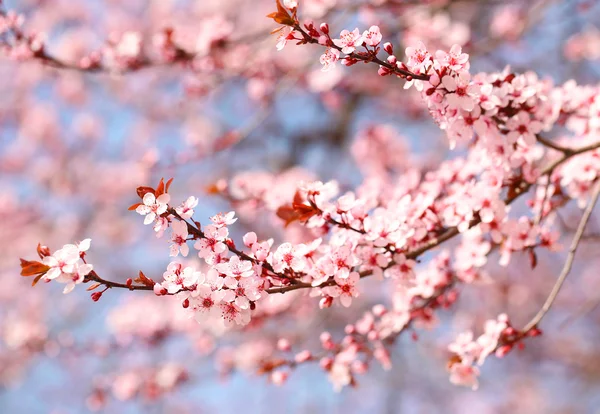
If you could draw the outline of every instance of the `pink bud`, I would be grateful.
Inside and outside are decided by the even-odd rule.
[[[392,55],[391,55],[385,60],[388,60],[386,61],[392,65],[395,65],[397,61],[397,60],[396,56]]]
[[[329,371],[331,368],[333,364],[333,359],[329,357],[323,357],[319,362],[319,366],[320,364],[321,368],[327,371]]]
[[[283,385],[287,379],[289,375],[287,372],[281,371],[276,371],[271,374],[271,381],[276,385]]]
[[[386,42],[383,46],[384,50],[389,54],[392,55],[393,53],[393,46],[390,42]]]
[[[320,30],[326,35],[330,34],[329,33],[329,27],[327,23],[321,23],[320,26]]]
[[[505,345],[500,347],[496,350],[495,354],[498,358],[502,358],[512,350],[512,345]]]
[[[154,293],[158,296],[166,295],[167,294],[167,290],[163,287],[160,284],[156,283],[153,288]]]
[[[380,304],[376,304],[378,305],[373,306],[372,311],[375,316],[380,318],[381,317],[385,314],[387,313],[387,311],[384,305]]]
[[[284,338],[280,338],[277,343],[277,348],[281,351],[288,351],[292,348],[291,347],[290,341]]]
[[[257,242],[257,236],[255,232],[247,232],[243,237],[243,242],[245,246],[250,247],[255,243]]]
[[[386,68],[382,66],[380,66],[378,70],[378,75],[381,76],[386,76],[390,74],[390,71]]]
[[[294,358],[297,363],[302,363],[307,361],[311,359],[312,357],[311,351],[305,350],[295,355],[295,358]]]
[[[319,302],[319,305],[320,309],[330,308],[333,302],[333,298],[329,296],[325,296],[327,297],[323,297]]]
[[[364,362],[359,360],[356,360],[352,362],[351,368],[353,372],[358,374],[362,374],[366,373],[368,369],[368,365]]]
[[[351,324],[347,324],[349,325],[346,325],[344,330],[346,334],[350,335],[356,332],[356,328]]]

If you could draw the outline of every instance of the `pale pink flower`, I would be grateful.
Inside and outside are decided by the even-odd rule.
[[[195,196],[190,196],[186,201],[182,203],[179,207],[175,208],[176,213],[183,219],[188,219],[192,217],[194,213],[194,209],[198,204],[198,200]]]
[[[219,228],[224,227],[228,225],[230,225],[236,222],[238,218],[234,218],[236,212],[232,211],[231,212],[225,213],[219,213],[209,218],[214,224],[215,226]]]
[[[369,30],[364,31],[362,36],[366,44],[370,46],[374,47],[379,45],[382,39],[382,36],[380,32],[380,28],[374,25],[369,28]]]
[[[441,64],[456,72],[462,71],[464,69],[468,69],[469,54],[462,53],[462,49],[460,45],[455,44],[451,48],[450,52],[447,53],[443,51],[439,50],[436,53],[436,59]]]
[[[356,286],[360,278],[359,272],[350,272],[350,274],[345,278],[338,277],[337,274],[334,278],[336,285],[323,288],[323,291],[330,296],[334,298],[339,298],[341,304],[345,307],[349,307],[352,303],[352,299],[359,296],[359,292]]]
[[[68,244],[56,251],[55,251],[53,255],[44,257],[43,264],[50,267],[50,268],[44,277],[47,280],[52,280],[64,275],[68,275],[74,273],[76,264],[80,258],[80,252],[76,245]]]
[[[207,225],[204,229],[204,235],[205,237],[199,240],[194,244],[194,248],[198,250],[198,257],[211,261],[217,256],[224,253],[228,250],[227,245],[223,242],[228,235],[228,229],[225,227],[219,227],[212,225]]]
[[[462,109],[466,111],[473,111],[476,101],[476,96],[478,92],[478,87],[470,82],[470,78],[468,74],[462,74],[456,78],[447,75],[442,78],[442,83],[443,85],[449,93],[445,97],[450,107],[454,109]]]
[[[541,131],[543,127],[542,123],[536,120],[532,120],[527,112],[521,110],[517,115],[510,118],[506,123],[507,128],[511,131],[507,136],[510,143],[515,143],[520,138],[524,144],[528,146],[533,146],[537,143],[536,135]]]
[[[217,264],[215,267],[219,272],[228,276],[232,278],[244,278],[252,276],[254,273],[252,262],[245,260],[241,260],[238,256],[234,256],[229,259],[229,261]]]
[[[343,30],[340,34],[340,39],[333,39],[333,43],[338,47],[341,48],[341,52],[345,54],[350,54],[355,51],[356,48],[361,46],[364,41],[363,37],[360,33],[358,28],[356,28],[351,32],[347,30]]]
[[[170,256],[175,258],[180,252],[182,256],[186,257],[189,252],[189,247],[187,244],[188,231],[186,222],[181,221],[176,221],[171,225],[172,231],[171,242],[173,243],[170,248]]]
[[[408,58],[407,67],[415,73],[419,73],[424,72],[427,67],[432,63],[432,57],[428,51],[423,43],[419,41],[415,47],[410,46],[405,49],[405,53]]]
[[[144,196],[142,200],[144,203],[136,208],[136,212],[141,215],[145,215],[144,224],[146,225],[154,222],[156,218],[166,212],[170,199],[170,195],[166,193],[161,195],[157,199],[152,192],[147,192]]]
[[[461,362],[462,363],[454,363],[449,367],[450,373],[450,382],[455,385],[470,387],[475,391],[479,385],[478,381],[478,377],[480,374],[479,368],[475,367],[470,364],[466,364]]]
[[[323,66],[321,70],[324,72],[331,70],[335,65],[335,64],[339,59],[340,53],[337,49],[329,48],[320,56],[320,62]]]
[[[306,260],[303,255],[303,251],[300,247],[294,246],[290,243],[284,243],[277,248],[277,249],[274,253],[272,259],[272,264],[275,271],[280,272],[286,269],[290,269],[296,272],[301,272],[306,267]]]

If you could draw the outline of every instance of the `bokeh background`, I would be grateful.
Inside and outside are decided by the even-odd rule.
[[[320,47],[290,45],[277,52],[273,21],[263,17],[276,8],[272,0],[84,0],[7,0],[3,8],[24,14],[27,33],[45,33],[48,54],[73,63],[132,32],[139,34],[149,66],[123,73],[117,67],[96,73],[44,65],[34,60],[0,59],[0,413],[76,413],[94,411],[113,413],[261,412],[504,413],[594,413],[600,408],[600,283],[598,261],[600,223],[594,219],[582,244],[574,272],[545,323],[544,335],[503,360],[488,359],[479,391],[454,387],[448,382],[446,345],[462,330],[480,327],[485,320],[507,311],[515,322],[526,322],[541,305],[562,263],[563,254],[541,255],[536,270],[530,270],[527,257],[517,257],[508,269],[489,265],[490,285],[466,286],[456,307],[440,315],[440,324],[401,339],[394,350],[392,372],[376,367],[359,379],[359,387],[336,393],[319,367],[302,367],[281,387],[256,374],[256,362],[273,351],[277,337],[289,337],[299,344],[315,345],[322,329],[337,333],[380,299],[383,287],[372,282],[350,310],[335,308],[318,311],[315,299],[293,294],[272,308],[275,316],[244,331],[224,334],[216,326],[201,326],[185,317],[178,302],[143,292],[109,291],[95,304],[80,286],[70,295],[62,295],[60,286],[37,285],[19,276],[18,257],[33,258],[38,241],[55,249],[78,239],[92,238],[91,260],[99,274],[120,282],[142,270],[149,276],[159,276],[169,261],[168,249],[128,206],[136,201],[135,187],[156,184],[161,177],[174,177],[172,199],[181,202],[191,195],[201,198],[195,217],[202,222],[219,211],[237,210],[236,239],[251,229],[279,241],[306,237],[298,226],[282,230],[272,208],[292,198],[295,182],[306,178],[337,179],[343,189],[353,189],[380,166],[370,164],[364,154],[381,146],[392,149],[385,167],[400,171],[414,164],[425,170],[462,153],[449,151],[446,137],[431,120],[417,93],[403,90],[400,79],[378,77],[373,64],[320,72]],[[472,71],[499,71],[509,64],[514,72],[533,71],[556,82],[597,83],[600,76],[600,5],[597,1],[399,0],[300,0],[300,16],[329,22],[332,32],[377,24],[398,52],[420,40],[433,50],[458,43],[471,55]],[[184,64],[163,64],[155,43],[165,27],[173,27],[177,44],[198,55]],[[566,245],[581,213],[568,205],[559,213]],[[271,208],[238,199],[238,194],[259,194]]]

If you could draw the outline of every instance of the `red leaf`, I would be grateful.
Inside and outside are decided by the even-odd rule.
[[[529,250],[529,255],[531,267],[534,270],[537,265],[537,256],[534,250],[532,249]]]
[[[40,262],[34,261],[28,261],[20,258],[21,264],[21,275],[26,277],[36,275],[42,275],[46,273],[50,268],[50,267]]]
[[[141,203],[136,203],[132,205],[128,208],[129,211],[133,211],[137,209],[137,207],[142,206],[140,205],[144,205]]]
[[[269,14],[269,15],[265,16],[271,18],[276,22],[284,25],[293,26],[296,22],[289,14],[286,8],[281,4],[280,0],[276,0],[277,7],[278,11]]]
[[[155,195],[157,198],[161,195],[165,193],[165,189],[164,178],[161,178],[161,179],[156,189]]]
[[[167,182],[166,184],[166,188],[165,192],[168,193],[170,186],[174,178],[170,178]]]
[[[145,276],[143,272],[141,271],[139,271],[139,277],[135,279],[135,282],[144,284],[144,285],[152,287],[155,285],[155,282],[151,279]]]
[[[101,287],[101,283],[97,283],[92,285],[86,289],[87,291],[91,291],[99,287],[100,285]]]
[[[39,274],[41,275],[36,276],[32,282],[32,287],[36,285],[43,275],[44,274]]]

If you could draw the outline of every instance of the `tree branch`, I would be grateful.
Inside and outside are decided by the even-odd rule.
[[[527,332],[535,328],[540,322],[549,310],[554,302],[564,282],[571,271],[577,249],[582,238],[585,229],[600,195],[600,180],[597,180],[590,200],[584,212],[570,246],[566,261],[560,274],[543,306],[524,328],[522,332]]]

